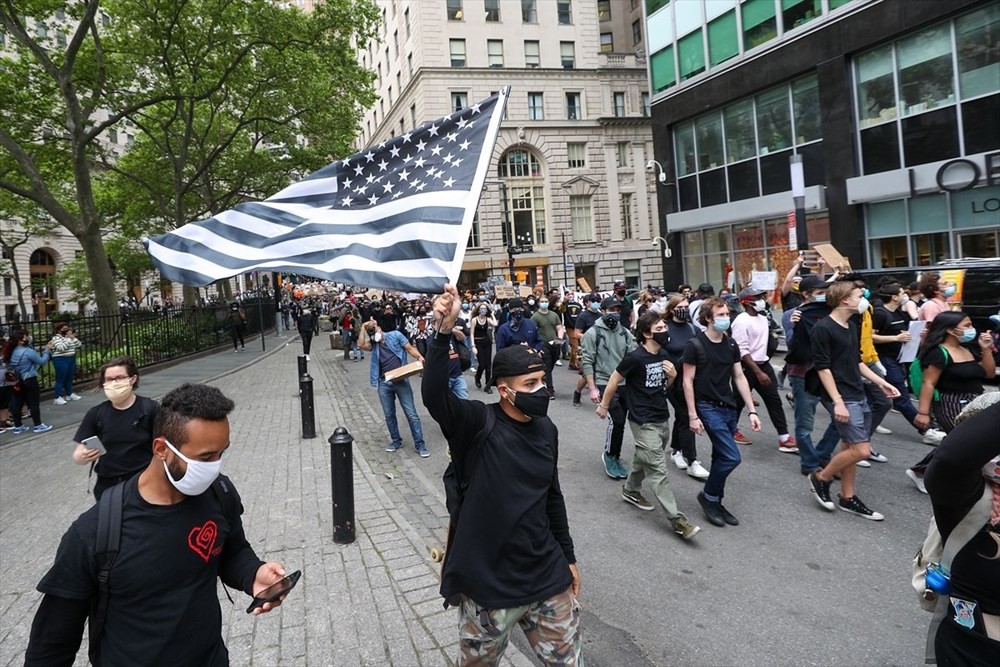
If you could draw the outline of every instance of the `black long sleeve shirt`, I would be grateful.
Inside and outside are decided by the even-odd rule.
[[[441,427],[456,460],[463,458],[466,449],[485,425],[487,409],[495,410],[495,426],[480,448],[477,463],[461,509],[443,569],[441,593],[449,601],[463,594],[486,608],[509,608],[544,600],[567,589],[573,580],[568,566],[576,561],[558,474],[558,430],[549,418],[536,418],[524,423],[512,419],[496,406],[456,398],[448,389],[448,336],[436,335],[430,342],[425,360],[422,394],[424,405]]]

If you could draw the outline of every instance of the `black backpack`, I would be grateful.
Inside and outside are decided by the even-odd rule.
[[[98,589],[97,598],[92,605],[88,621],[89,631],[89,641],[88,654],[92,664],[98,664],[100,643],[108,607],[110,574],[119,551],[121,535],[124,492],[125,481],[107,489],[98,502],[98,519],[95,554],[99,567],[97,575]],[[221,506],[223,514],[231,525],[240,513],[235,493],[230,493],[228,481],[220,477],[209,487]]]
[[[456,466],[457,460],[453,457],[442,476],[445,488],[446,504],[451,520],[448,537],[448,546],[450,547],[453,529],[457,522],[461,507],[464,501],[464,496],[473,478],[478,465],[480,451],[495,426],[496,418],[494,410],[498,409],[492,405],[486,405],[484,428],[474,437],[471,447],[466,451],[460,466]]]

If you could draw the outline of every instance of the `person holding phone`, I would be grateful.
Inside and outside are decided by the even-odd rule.
[[[52,348],[51,340],[45,345],[42,354],[38,354],[31,346],[31,339],[27,331],[18,329],[13,331],[3,350],[3,360],[7,367],[16,371],[18,380],[13,389],[13,400],[10,408],[15,426],[10,430],[14,434],[21,434],[28,431],[28,427],[22,424],[22,406],[27,405],[34,425],[31,432],[38,433],[45,432],[54,428],[42,421],[40,411],[40,388],[38,380],[38,369],[49,361]]]
[[[191,665],[221,667],[229,664],[229,653],[223,640],[217,581],[256,598],[287,575],[281,563],[261,561],[246,538],[242,522],[242,502],[231,480],[221,474],[223,456],[230,446],[229,415],[236,406],[217,387],[186,383],[164,395],[154,423],[151,458],[142,474],[122,483],[121,530],[117,556],[110,571],[106,597],[99,598],[97,543],[99,504],[84,512],[63,536],[52,566],[37,587],[43,596],[35,614],[25,657],[25,665],[72,665],[88,618],[98,601],[106,599],[107,611],[99,637],[91,638],[90,659],[94,665]],[[282,604],[281,596],[251,610],[255,616],[270,611]]]
[[[67,322],[58,322],[55,328],[57,333],[51,338],[52,350],[52,362],[56,372],[54,391],[55,397],[53,401],[55,405],[64,405],[69,401],[81,400],[81,396],[75,393],[72,385],[76,370],[76,354],[82,344]]]
[[[105,490],[140,473],[149,464],[154,422],[158,409],[158,403],[151,398],[138,396],[135,392],[139,385],[138,367],[130,356],[114,357],[101,366],[98,375],[99,385],[103,390],[107,400],[89,409],[77,429],[74,440],[77,444],[72,455],[73,461],[80,465],[91,464],[91,473],[96,472],[97,478],[94,488],[95,498],[99,500]],[[106,453],[86,442],[96,436]]]

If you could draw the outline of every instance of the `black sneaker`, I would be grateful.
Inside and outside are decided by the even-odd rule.
[[[831,482],[825,482],[817,478],[817,473],[813,472],[808,477],[810,484],[810,489],[814,497],[823,508],[829,511],[834,511],[835,507],[830,495],[830,488]]]
[[[475,381],[475,386],[478,388],[482,388],[482,383],[480,378],[476,378]]]
[[[582,403],[581,402],[581,393],[574,390],[573,395],[572,405],[575,407],[581,407]]]
[[[697,499],[710,523],[720,527],[724,526],[726,522],[720,510],[720,505],[718,502],[708,501],[703,492],[698,492]]]
[[[839,506],[841,510],[854,514],[873,521],[880,521],[884,519],[883,514],[870,510],[856,495],[850,498],[839,497]]]
[[[738,519],[727,510],[720,502],[718,505],[719,510],[725,523],[732,526],[736,526],[740,523]]]

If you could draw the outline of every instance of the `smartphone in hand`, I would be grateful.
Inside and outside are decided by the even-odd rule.
[[[249,615],[255,609],[263,606],[264,603],[272,602],[285,595],[292,590],[301,576],[301,571],[297,570],[268,587],[255,596],[246,611]]]
[[[108,452],[98,436],[95,435],[85,439],[81,443],[86,449],[99,451],[102,456]]]

